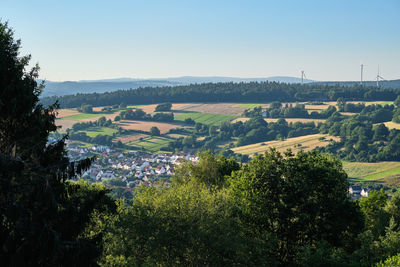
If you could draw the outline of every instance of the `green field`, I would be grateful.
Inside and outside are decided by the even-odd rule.
[[[87,113],[81,113],[83,114],[79,114],[66,117],[63,117],[64,120],[70,120],[79,121],[84,119],[88,119],[100,117],[104,115],[104,114],[95,113],[91,114]]]
[[[353,180],[364,181],[384,180],[387,178],[391,178],[400,177],[400,162],[380,162],[374,163],[352,162],[343,162],[343,166],[349,177],[353,179]]]
[[[184,113],[180,114],[175,114],[175,120],[179,121],[183,121],[188,118],[194,119],[193,120],[197,123],[202,123],[202,124],[218,126],[223,122],[228,121],[230,121],[240,116],[235,115],[225,114],[220,114],[200,113]]]
[[[167,138],[158,136],[153,136],[155,137],[148,137],[141,139],[143,140],[138,140],[127,143],[127,145],[129,145],[137,147],[144,147],[142,148],[151,152],[158,152],[160,151],[162,147],[168,146],[168,143],[174,140],[174,139]]]
[[[116,129],[104,127],[91,127],[85,130],[79,131],[80,132],[85,132],[87,136],[94,137],[98,135],[108,135],[112,136],[113,134],[118,132]]]

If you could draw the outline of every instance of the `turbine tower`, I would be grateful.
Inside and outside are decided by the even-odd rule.
[[[381,75],[380,77],[379,68],[379,64],[378,66],[378,72],[376,78],[376,83],[378,88],[379,86],[379,81],[381,80],[385,81],[385,80]]]
[[[304,82],[304,77],[306,80],[306,76],[304,71],[302,69],[301,74],[301,84],[305,83]]]

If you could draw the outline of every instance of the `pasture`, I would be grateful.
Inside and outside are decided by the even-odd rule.
[[[328,140],[332,139],[337,141],[339,138],[323,134],[313,134],[299,137],[289,138],[283,141],[278,140],[272,141],[262,142],[254,144],[232,148],[235,153],[246,154],[252,156],[257,153],[258,154],[262,154],[270,148],[275,147],[278,151],[283,152],[290,148],[294,153],[301,150],[306,151],[310,151],[318,147],[322,147],[326,146],[331,142]]]
[[[128,145],[144,149],[154,153],[161,151],[161,148],[164,147],[168,146],[168,143],[174,140],[169,138],[158,136],[151,136],[143,138],[142,138],[138,140],[129,142],[126,144]]]
[[[175,114],[175,120],[184,122],[183,121],[188,118],[194,119],[193,120],[197,123],[202,123],[202,124],[218,126],[223,122],[227,121],[231,121],[237,117],[236,115],[222,114],[199,113],[182,113],[180,114]]]
[[[66,120],[79,121],[89,119],[96,119],[104,115],[105,114],[93,113],[79,113],[77,114],[65,117],[62,118]]]
[[[351,179],[357,181],[378,181],[385,182],[386,179],[400,178],[400,162],[377,162],[373,163],[357,162],[343,162],[343,167],[346,172]]]
[[[87,129],[79,131],[77,132],[85,132],[87,136],[94,137],[95,137],[98,135],[107,135],[112,136],[113,134],[119,132],[115,129],[106,127],[100,127],[94,126]]]

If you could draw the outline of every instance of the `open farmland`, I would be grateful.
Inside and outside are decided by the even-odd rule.
[[[301,150],[308,151],[312,150],[319,146],[322,147],[326,146],[330,143],[329,139],[337,140],[339,138],[323,134],[313,134],[299,137],[289,138],[283,141],[274,141],[262,142],[254,144],[232,148],[235,153],[246,154],[252,156],[256,153],[262,154],[270,148],[275,147],[278,151],[283,152],[290,148],[294,152]],[[325,138],[322,140],[321,138]]]
[[[269,104],[263,103],[246,103],[242,104],[237,104],[237,107],[247,109],[252,109],[258,107],[266,108],[270,105]]]
[[[112,136],[113,134],[119,132],[115,129],[106,127],[100,127],[94,126],[87,129],[79,131],[77,132],[85,132],[87,136],[94,137],[98,135],[107,135]]]
[[[289,123],[293,123],[297,122],[308,123],[308,122],[321,123],[325,122],[325,119],[317,119],[299,118],[283,118]],[[249,120],[250,120],[250,118],[246,118],[242,117],[243,118],[238,118],[233,120],[232,123],[239,122],[237,121],[245,122]],[[269,123],[270,122],[276,122],[280,119],[278,118],[265,118],[264,120]]]
[[[78,114],[65,117],[62,119],[68,120],[79,121],[87,119],[96,119],[104,115],[105,114],[91,113],[78,113]]]
[[[63,118],[72,116],[80,114],[80,112],[79,112],[75,109],[60,109],[58,110],[57,111],[57,118]]]
[[[165,147],[169,145],[167,144],[175,139],[173,139],[157,136],[152,136],[154,137],[149,136],[136,141],[128,142],[127,145],[142,148],[151,152],[155,153],[161,150],[162,147]]]
[[[220,126],[219,125],[223,122],[232,120],[238,117],[236,115],[222,114],[199,113],[183,113],[181,114],[176,114],[175,116],[175,120],[179,121],[183,121],[188,118],[189,118],[193,119],[196,123],[200,123],[210,125]]]
[[[187,103],[189,104],[180,104],[183,106],[175,106],[174,108],[175,103],[172,108],[172,109],[178,111],[184,111],[188,112],[189,111],[193,112],[206,113],[220,114],[233,115],[239,115],[243,113],[247,108],[240,107],[238,103],[213,103],[197,104],[191,103],[193,104]]]
[[[116,124],[120,127],[124,129],[131,130],[137,130],[149,132],[150,130],[153,126],[158,128],[162,134],[163,134],[169,131],[170,129],[183,128],[183,127],[184,126],[171,123],[167,123],[150,121],[146,121],[128,120],[123,120]]]
[[[55,123],[57,126],[61,126],[60,130],[62,131],[66,131],[66,129],[71,128],[72,128],[73,124],[77,123],[75,122],[77,121],[69,120],[61,119],[57,119],[56,118]]]

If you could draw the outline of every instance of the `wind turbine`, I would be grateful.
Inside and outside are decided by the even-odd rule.
[[[304,78],[307,79],[304,71],[302,69],[301,74],[301,84],[305,83],[304,82]]]
[[[378,66],[378,72],[376,78],[376,83],[378,88],[379,86],[379,81],[380,79],[384,81],[386,80],[381,76],[380,77],[379,68],[379,64]]]

